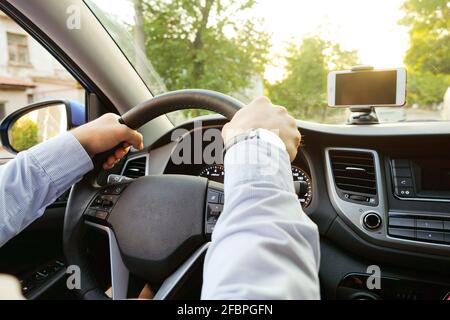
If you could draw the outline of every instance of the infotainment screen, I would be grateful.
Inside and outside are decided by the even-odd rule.
[[[422,158],[420,159],[392,159],[393,175],[396,195],[403,198],[419,198],[426,199],[430,198],[435,199],[450,199],[450,158],[442,158],[438,159]]]
[[[415,160],[414,162],[420,169],[420,183],[419,187],[421,192],[430,192],[435,191],[448,193],[450,196],[450,162],[446,162],[435,160]]]

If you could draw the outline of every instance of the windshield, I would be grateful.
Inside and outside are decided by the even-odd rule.
[[[381,122],[450,120],[450,2],[442,0],[263,0],[85,0],[87,4],[117,43],[153,94],[184,88],[199,88],[215,90],[231,95],[245,102],[263,94],[269,96],[275,104],[285,105],[297,119],[327,123],[345,123],[350,113],[346,108],[329,108],[327,101],[327,75],[330,71],[347,69],[358,64],[372,65],[376,68],[406,68],[408,77],[406,108],[376,108]],[[177,119],[199,115],[197,111],[177,113]]]

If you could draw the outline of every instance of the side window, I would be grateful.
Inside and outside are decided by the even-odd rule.
[[[83,88],[51,54],[36,41],[24,30],[0,10],[0,122],[5,117],[16,110],[34,102],[56,99],[65,99],[78,102],[84,106],[85,92]],[[14,156],[5,151],[0,144],[0,158],[10,158]],[[29,132],[23,132],[23,139],[25,144],[27,137],[32,136]],[[41,117],[36,117],[35,121],[40,121]]]

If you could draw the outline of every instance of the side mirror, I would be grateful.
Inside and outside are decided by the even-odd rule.
[[[81,125],[85,123],[85,107],[77,103],[65,100],[50,100],[32,104],[15,111],[4,119],[0,125],[0,137],[2,145],[5,149],[12,153],[17,153],[65,132],[74,127]]]

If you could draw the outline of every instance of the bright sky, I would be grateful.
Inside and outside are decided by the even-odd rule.
[[[272,82],[279,79],[283,76],[283,69],[280,62],[276,57],[283,54],[286,42],[293,38],[300,44],[302,38],[309,35],[318,34],[323,38],[341,44],[343,49],[357,49],[362,63],[372,65],[378,68],[398,67],[403,65],[403,57],[408,47],[408,34],[406,28],[397,24],[398,20],[404,15],[400,9],[403,0],[260,0],[257,6],[256,15],[265,19],[264,29],[272,33],[272,56],[275,60],[276,66],[268,66],[266,72],[266,78]]]
[[[318,34],[325,39],[340,44],[343,49],[357,49],[362,64],[368,64],[380,68],[399,67],[403,65],[403,57],[408,47],[408,36],[406,28],[398,25],[398,21],[403,15],[400,7],[404,0],[257,0],[256,8],[252,12],[254,16],[266,20],[262,28],[272,34],[271,58],[272,64],[266,68],[266,78],[271,82],[281,79],[284,73],[282,59],[278,58],[283,55],[287,40],[294,39],[297,43],[301,43],[301,39],[307,36]],[[101,8],[127,20],[132,17],[133,6],[131,0],[94,0]]]

